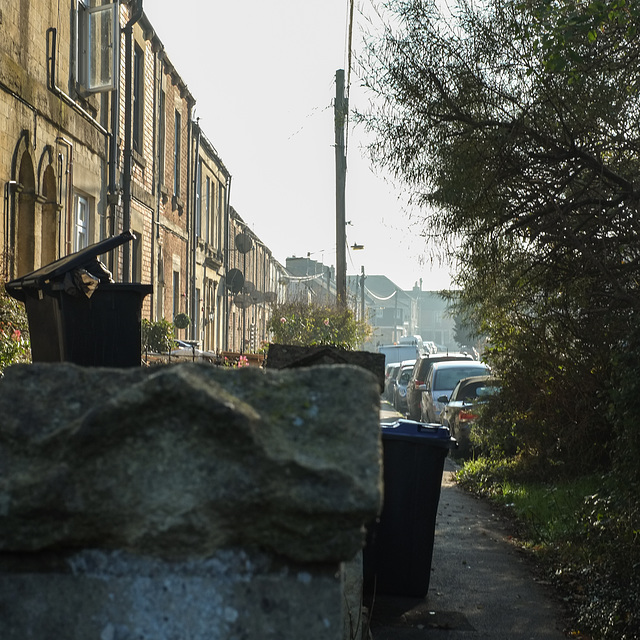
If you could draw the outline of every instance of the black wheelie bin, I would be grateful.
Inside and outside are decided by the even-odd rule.
[[[141,365],[141,313],[144,297],[153,291],[152,285],[136,283],[115,283],[106,267],[99,261],[98,257],[135,238],[132,232],[126,231],[71,254],[33,272],[8,282],[5,286],[7,293],[25,304],[29,324],[32,358],[33,362],[69,362],[84,366],[132,367]]]
[[[439,501],[444,463],[449,450],[456,446],[456,440],[450,436],[449,429],[438,424],[428,424],[402,419],[393,423],[381,425],[383,452],[383,476],[384,480],[383,507],[379,519],[368,527],[366,544],[363,554],[364,593],[399,596],[425,597],[429,587],[436,515]]]

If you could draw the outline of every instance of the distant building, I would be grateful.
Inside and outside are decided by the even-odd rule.
[[[242,274],[237,287],[229,282],[222,293],[226,298],[228,337],[228,350],[243,353],[250,353],[258,351],[263,343],[269,340],[267,325],[270,317],[272,304],[284,299],[287,271],[272,258],[272,253],[248,226],[235,209],[231,207],[227,274],[233,271]]]
[[[401,289],[385,276],[375,275],[366,275],[364,282],[364,319],[373,327],[373,332],[363,349],[375,351],[378,346],[385,344],[394,344],[400,337],[412,334],[413,319],[415,312],[415,302],[413,298]],[[359,317],[362,317],[362,276],[348,276],[347,281],[348,296],[356,301],[356,308],[360,309]]]
[[[403,336],[420,335],[424,341],[432,341],[442,349],[456,350],[458,346],[454,340],[454,320],[448,314],[446,301],[438,292],[424,291],[417,285],[410,291],[404,291],[385,276],[377,275],[364,275],[364,291],[362,287],[362,276],[348,276],[348,290],[352,306],[357,309],[358,317],[364,317],[373,329],[373,334],[363,348],[375,351],[379,345],[397,343]]]
[[[454,336],[455,319],[449,314],[447,301],[437,291],[422,291],[417,284],[410,293],[416,302],[415,334],[420,335],[424,341],[433,341],[440,349],[458,350],[459,346],[455,341]]]
[[[286,259],[286,269],[289,274],[287,292],[287,301],[303,301],[320,305],[327,304],[335,304],[336,296],[335,269],[309,258],[299,258],[294,256]]]

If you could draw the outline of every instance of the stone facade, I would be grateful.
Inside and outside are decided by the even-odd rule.
[[[268,340],[267,323],[269,319],[271,304],[285,299],[285,269],[273,258],[270,250],[260,240],[235,210],[231,207],[228,253],[229,269],[235,269],[243,274],[242,285],[239,291],[225,291],[227,301],[229,333],[228,338],[229,350],[237,352],[257,352]]]
[[[198,124],[193,123],[194,143],[195,172],[193,241],[194,251],[192,252],[194,273],[194,285],[191,289],[193,316],[192,334],[194,339],[198,341],[202,349],[211,352],[219,352],[225,349],[225,300],[224,291],[225,257],[228,227],[227,222],[228,200],[231,178],[230,174],[213,145],[201,130]]]
[[[64,0],[53,6],[48,0],[2,3],[0,19],[3,37],[0,41],[0,181],[3,187],[3,214],[0,220],[0,273],[6,280],[22,276],[78,249],[131,228],[137,239],[102,258],[117,281],[151,283],[155,293],[145,299],[142,311],[144,318],[173,320],[177,313],[186,313],[193,322],[176,337],[198,341],[201,347],[211,351],[257,349],[266,336],[269,301],[255,306],[248,324],[245,312],[239,314],[225,286],[225,274],[239,263],[233,241],[243,224],[232,219],[229,201],[231,174],[192,115],[195,101],[137,0],[101,4],[90,0]],[[257,290],[273,299],[284,269],[254,234],[256,249],[249,258]],[[92,49],[88,33],[100,34],[99,46]],[[240,315],[247,333],[244,338],[238,334]]]

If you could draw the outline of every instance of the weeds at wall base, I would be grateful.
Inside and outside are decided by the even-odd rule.
[[[573,637],[590,638],[594,640],[637,640],[640,636],[640,613],[637,606],[640,599],[640,511],[638,487],[622,486],[613,474],[596,474],[545,482],[532,476],[529,469],[523,468],[517,458],[496,460],[481,458],[466,462],[457,475],[457,483],[466,489],[491,500],[512,520],[517,543],[529,553],[547,580],[557,588],[558,596],[571,612]]]

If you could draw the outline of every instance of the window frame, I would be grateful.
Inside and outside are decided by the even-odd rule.
[[[74,206],[73,243],[74,251],[76,252],[89,246],[90,218],[90,203],[87,197],[78,193],[74,193]],[[85,212],[84,220],[80,218],[80,212],[82,208]],[[82,240],[84,237],[84,243]]]
[[[77,86],[84,92],[91,94],[110,91],[116,88],[119,59],[119,29],[118,2],[104,2],[95,6],[88,0],[77,0],[75,15],[75,25],[76,41],[75,78]],[[95,34],[102,25],[103,36],[107,35],[107,45],[102,41],[95,42]],[[102,69],[102,75],[97,73],[96,69]],[[110,50],[111,56],[104,57]]]
[[[145,71],[145,51],[136,43],[134,43],[133,68],[133,93],[132,97],[133,101],[132,110],[132,142],[133,150],[142,155],[144,142],[144,111],[145,85],[144,81]]]
[[[174,155],[173,178],[173,195],[177,198],[181,196],[180,189],[181,159],[181,145],[182,115],[180,111],[176,109],[174,119]]]

